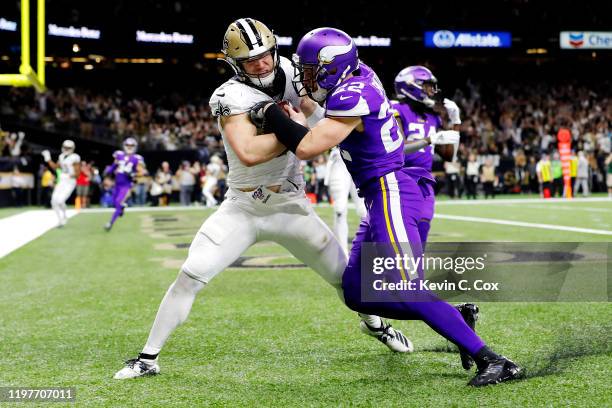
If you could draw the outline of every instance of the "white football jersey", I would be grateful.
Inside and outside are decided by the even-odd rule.
[[[219,128],[222,135],[227,155],[229,169],[227,177],[227,183],[230,187],[239,188],[250,188],[262,185],[266,186],[280,184],[288,180],[301,186],[304,184],[300,168],[300,162],[292,152],[288,152],[267,162],[250,167],[245,166],[240,160],[231,147],[220,124],[221,116],[230,116],[249,112],[252,106],[261,101],[270,100],[270,96],[236,79],[232,78],[216,89],[210,99],[210,104],[213,115],[218,117]],[[291,82],[293,75],[293,67],[290,61],[284,57],[280,57],[280,67],[278,75],[284,74],[285,80],[283,95],[279,95],[277,102],[288,101],[294,106],[299,106],[300,100],[295,91]]]
[[[338,147],[334,147],[330,152],[327,163],[327,169],[326,173],[325,184],[328,185],[331,183],[331,179],[341,183],[347,183],[352,180],[352,179],[341,156],[340,150]]]
[[[220,165],[216,163],[209,163],[206,168],[206,175],[211,177],[218,178],[220,174],[222,169]]]
[[[75,176],[74,163],[80,163],[81,160],[79,155],[75,153],[66,154],[61,152],[58,159],[58,164],[61,169],[61,178],[74,178]]]

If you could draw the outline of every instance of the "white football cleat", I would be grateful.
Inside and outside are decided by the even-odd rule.
[[[139,377],[143,376],[154,375],[159,374],[160,368],[157,363],[157,359],[149,363],[139,359],[135,358],[136,359],[126,360],[126,366],[116,373],[113,378],[116,379],[127,379]]]
[[[402,332],[393,328],[390,324],[381,319],[381,328],[374,328],[370,326],[363,320],[360,323],[360,328],[362,332],[371,336],[375,337],[389,348],[392,352],[406,353],[413,352],[414,348],[412,342],[404,336]]]

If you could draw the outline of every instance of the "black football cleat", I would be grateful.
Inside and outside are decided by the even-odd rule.
[[[487,361],[477,372],[476,376],[467,385],[477,387],[490,385],[521,378],[523,371],[523,369],[510,360],[500,355],[499,358]]]
[[[469,303],[464,303],[454,306],[459,311],[467,325],[474,331],[476,322],[479,316],[479,309],[477,305]],[[469,370],[473,367],[474,361],[472,357],[464,351],[460,349],[460,355],[462,366],[465,370]]]

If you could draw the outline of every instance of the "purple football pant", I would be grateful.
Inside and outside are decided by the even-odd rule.
[[[122,215],[124,210],[125,204],[131,190],[131,184],[126,185],[122,184],[116,184],[113,190],[113,194],[112,199],[115,210],[112,216],[110,223],[112,225],[114,224],[118,217]]]
[[[428,183],[424,185],[423,184],[422,188],[425,195],[424,200],[421,211],[421,216],[418,222],[418,229],[420,237],[423,250],[424,250],[427,241],[430,228],[431,222],[434,216],[435,200],[435,195],[432,183]]]
[[[348,264],[343,275],[343,286],[345,301],[348,307],[360,313],[377,315],[388,318],[402,320],[422,320],[439,334],[474,356],[486,344],[469,327],[456,309],[429,291],[382,291],[372,302],[362,299],[361,257],[361,245],[365,242],[388,243],[389,256],[411,252],[410,256],[418,257],[423,254],[418,226],[428,188],[423,183],[417,184],[418,177],[412,176],[410,170],[404,169],[382,177],[363,191],[368,214],[362,221],[354,240]],[[395,280],[405,279],[407,271],[396,272]],[[422,268],[418,268],[418,276],[422,277]]]

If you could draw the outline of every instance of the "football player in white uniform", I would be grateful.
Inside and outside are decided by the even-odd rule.
[[[353,200],[357,214],[362,219],[367,213],[363,199],[358,196],[356,187],[341,157],[339,147],[333,147],[328,158],[326,175],[324,183],[328,187],[330,195],[333,201],[334,217],[333,231],[344,251],[348,254],[348,201],[349,195]]]
[[[217,201],[214,197],[213,193],[216,186],[218,182],[218,178],[222,171],[224,166],[223,161],[218,155],[211,156],[210,163],[206,167],[206,177],[202,192],[206,201],[206,207],[213,207],[217,205]]]
[[[62,152],[59,156],[57,162],[52,161],[49,150],[44,150],[42,154],[44,161],[54,170],[60,169],[61,171],[56,185],[53,191],[51,201],[52,208],[58,217],[58,227],[62,227],[67,223],[66,208],[66,202],[76,187],[76,180],[80,172],[80,164],[81,160],[78,154],[75,153],[75,143],[71,140],[65,140],[62,145]]]
[[[162,301],[145,346],[137,358],[127,361],[126,366],[115,374],[114,379],[124,379],[159,373],[157,356],[170,334],[187,318],[197,293],[219,273],[230,265],[254,243],[266,240],[277,242],[315,271],[337,290],[342,300],[341,278],[347,262],[346,255],[328,227],[315,213],[305,195],[303,176],[300,172],[300,161],[277,142],[272,143],[282,148],[266,155],[252,148],[252,141],[263,131],[251,121],[249,113],[254,104],[264,101],[288,101],[294,106],[301,104],[290,80],[294,70],[289,60],[278,55],[275,36],[265,25],[255,19],[243,18],[230,24],[225,34],[223,45],[224,58],[236,70],[236,75],[215,90],[210,100],[212,111],[217,118],[228,157],[229,171],[227,178],[229,189],[222,204],[203,224],[191,244],[188,256],[174,282],[170,287]],[[403,352],[412,351],[412,345],[404,335],[377,316],[361,315],[361,330],[377,338],[394,351]]]

